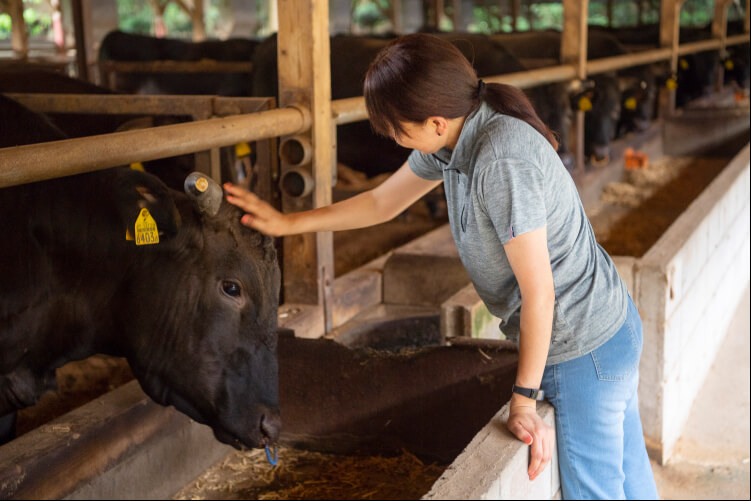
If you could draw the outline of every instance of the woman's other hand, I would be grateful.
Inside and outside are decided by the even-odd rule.
[[[530,460],[528,471],[530,481],[534,480],[545,468],[551,459],[555,442],[555,437],[553,429],[539,417],[536,411],[536,406],[533,401],[520,403],[514,401],[514,395],[510,404],[510,411],[507,425],[509,430],[520,440],[530,446]]]
[[[246,212],[241,219],[241,223],[246,226],[250,227],[270,236],[280,236],[287,235],[292,233],[290,223],[287,217],[262,200],[252,193],[241,187],[226,182],[223,186],[227,193],[226,200]]]

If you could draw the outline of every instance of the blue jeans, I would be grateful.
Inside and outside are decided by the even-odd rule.
[[[637,392],[639,363],[643,340],[642,324],[637,309],[629,297],[627,318],[617,333],[603,345],[588,354],[566,362],[546,366],[541,387],[555,409],[557,446],[563,499],[659,499],[644,440],[639,413]]]

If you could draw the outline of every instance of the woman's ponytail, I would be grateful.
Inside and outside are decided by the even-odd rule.
[[[478,93],[481,99],[497,112],[517,118],[526,122],[538,131],[557,151],[558,147],[558,142],[553,131],[548,128],[542,121],[537,114],[533,106],[523,91],[516,87],[504,84],[496,83],[487,84],[479,79],[478,88]]]

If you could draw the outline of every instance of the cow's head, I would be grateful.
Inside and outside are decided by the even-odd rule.
[[[280,275],[272,239],[241,225],[239,210],[226,204],[219,205],[217,214],[201,213],[192,200],[183,194],[168,190],[151,175],[130,171],[123,179],[123,193],[129,193],[129,199],[119,201],[122,216],[130,231],[137,231],[134,225],[146,207],[159,227],[160,241],[156,244],[133,246],[130,268],[119,295],[118,311],[122,348],[145,392],[160,404],[172,405],[198,422],[211,426],[217,438],[236,447],[256,447],[276,441],[279,432],[278,385],[276,350],[277,313]]]
[[[585,116],[585,154],[593,164],[607,163],[610,158],[610,152],[609,145],[616,135],[617,126],[621,113],[621,101],[617,77],[613,74],[602,74],[591,77],[594,84],[591,110]]]
[[[619,128],[625,133],[633,131],[642,132],[647,129],[654,114],[657,96],[657,91],[655,75],[651,67],[647,66],[635,69],[627,74],[617,76],[621,98],[621,112]]]

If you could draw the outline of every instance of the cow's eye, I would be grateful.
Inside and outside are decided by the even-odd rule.
[[[222,289],[224,293],[231,297],[235,297],[236,298],[241,297],[242,293],[242,288],[238,283],[231,281],[222,281]]]

